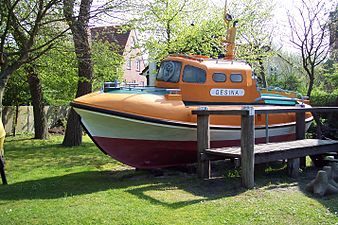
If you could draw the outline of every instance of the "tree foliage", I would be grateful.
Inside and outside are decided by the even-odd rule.
[[[119,54],[119,46],[113,43],[111,44],[107,42],[96,41],[92,43],[92,47],[93,71],[94,69],[93,78],[93,89],[98,90],[103,84],[103,82],[108,81],[121,80],[123,73],[122,67],[124,63],[124,59],[122,55]]]
[[[157,60],[160,60],[170,53],[176,53],[177,49],[184,49],[178,47],[178,45],[182,47],[182,43],[178,42],[185,39],[181,37],[186,37],[188,33],[190,34],[197,33],[191,27],[191,23],[198,24],[203,18],[207,17],[206,7],[207,3],[205,0],[199,1],[198,2],[190,0],[157,0],[143,3],[142,6],[138,6],[137,8],[143,8],[144,12],[134,21],[138,29],[143,35],[143,44],[149,53],[150,58]]]
[[[0,63],[1,67],[0,78],[0,87],[4,88],[10,76],[24,64],[33,61],[42,55],[51,48],[53,41],[63,35],[65,31],[57,22],[60,20],[58,12],[60,1],[56,0],[21,1],[17,0],[13,1],[9,0],[5,0],[0,3],[1,10],[0,13],[0,30],[1,34],[0,45]],[[47,32],[50,28],[53,27],[53,34]],[[59,28],[60,28],[60,32],[55,32]],[[44,35],[40,32],[44,29]]]
[[[308,85],[307,95],[310,96],[314,85],[316,68],[319,65],[325,60],[329,52],[330,44],[328,40],[329,36],[329,19],[325,17],[324,13],[327,9],[325,8],[326,4],[323,0],[309,1],[302,0],[301,5],[297,8],[298,14],[301,18],[301,22],[297,22],[294,15],[289,14],[288,16],[289,24],[291,28],[291,33],[290,40],[296,49],[297,48],[302,58],[302,66],[304,70],[308,77],[309,82]]]
[[[47,105],[59,106],[69,104],[75,97],[78,80],[77,69],[77,63],[73,45],[70,41],[65,41],[56,43],[52,49],[35,61],[36,68],[39,74],[44,94],[43,102]],[[94,90],[98,90],[102,85],[104,81],[109,81],[122,78],[122,73],[123,57],[118,54],[118,50],[109,43],[95,42],[92,43],[93,57],[93,68],[94,72],[93,79],[93,84]],[[27,81],[27,77],[26,73],[23,69],[19,69],[9,80],[6,90],[3,105],[31,105],[31,98]]]
[[[29,88],[25,74],[24,70],[21,68],[13,73],[13,74],[10,78],[6,86],[5,91],[3,102],[4,107],[5,106],[13,106],[26,105],[30,105],[31,103],[31,97],[29,92]]]
[[[300,92],[300,93],[305,94],[306,92],[305,79],[302,68],[298,66],[301,62],[300,57],[294,54],[288,52],[284,52],[280,50],[275,51],[276,56],[268,57],[265,63],[265,67],[267,68],[267,82],[270,86],[279,87],[283,89]]]
[[[266,70],[265,63],[266,59],[274,55],[274,51],[272,45],[274,33],[273,14],[273,10],[275,6],[274,1],[258,0],[243,0],[241,1],[233,1],[229,8],[230,12],[238,22],[237,37],[237,57],[246,60],[252,65],[255,70],[255,72],[262,80],[263,86],[267,87],[266,74]]]

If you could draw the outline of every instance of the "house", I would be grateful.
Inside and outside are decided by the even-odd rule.
[[[92,41],[98,40],[102,41],[106,41],[110,43],[116,43],[120,49],[119,53],[123,56],[125,60],[125,64],[123,66],[123,81],[127,83],[137,83],[141,86],[145,86],[147,82],[145,76],[141,76],[140,74],[143,70],[145,68],[145,64],[142,55],[141,49],[136,47],[137,45],[137,36],[135,30],[130,30],[122,32],[121,31],[120,27],[116,26],[105,26],[103,27],[95,27],[90,29],[90,33]]]

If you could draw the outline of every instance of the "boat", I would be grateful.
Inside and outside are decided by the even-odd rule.
[[[149,87],[141,87],[130,84],[121,86],[118,82],[107,82],[100,91],[88,94],[75,99],[71,104],[75,111],[80,115],[82,124],[93,141],[102,151],[118,161],[136,168],[161,168],[194,163],[197,159],[197,118],[191,111],[205,107],[212,109],[241,109],[246,106],[261,107],[312,107],[297,93],[275,88],[260,88],[258,79],[253,73],[252,67],[246,62],[234,59],[234,43],[235,25],[229,28],[227,43],[227,52],[224,58],[216,59],[198,55],[176,54],[170,55],[161,62],[156,78],[155,86]],[[295,139],[295,113],[283,113],[285,114],[255,115],[255,131],[256,143],[266,142],[268,126],[268,137],[271,142],[290,140]],[[211,115],[210,120],[210,127],[211,147],[235,146],[240,144],[240,116],[225,116]],[[310,126],[313,119],[311,113],[306,113],[306,129]]]

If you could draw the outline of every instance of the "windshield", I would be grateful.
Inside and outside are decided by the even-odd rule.
[[[157,75],[157,80],[168,82],[176,83],[179,81],[181,68],[182,64],[181,62],[173,61],[165,61],[161,63],[161,66]]]

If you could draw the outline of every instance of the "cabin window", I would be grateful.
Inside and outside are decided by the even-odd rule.
[[[193,83],[204,83],[206,80],[206,74],[205,70],[192,66],[188,65],[186,66],[185,66],[183,74],[183,80],[184,82]]]
[[[242,74],[231,74],[230,76],[230,80],[234,83],[239,83],[243,81],[243,79]]]
[[[225,82],[226,80],[226,75],[223,73],[214,73],[212,79],[213,77],[213,81],[216,82]]]
[[[157,80],[168,82],[176,83],[179,81],[181,68],[182,64],[181,62],[173,61],[163,61],[161,64],[159,71],[157,75]]]

